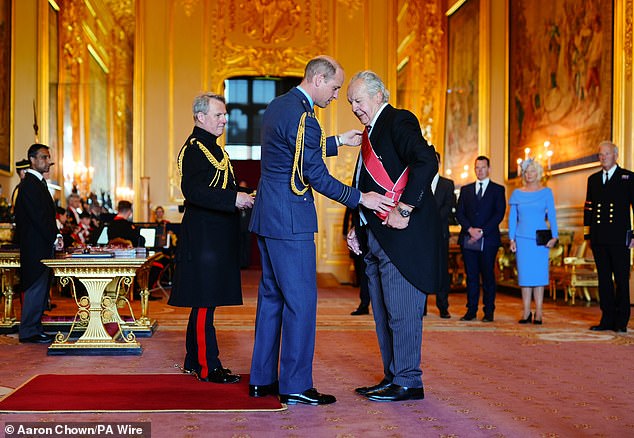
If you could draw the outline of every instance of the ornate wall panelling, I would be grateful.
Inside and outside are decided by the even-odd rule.
[[[204,39],[199,51],[202,61],[200,84],[192,88],[194,93],[207,90],[223,94],[223,80],[240,75],[257,76],[302,76],[306,62],[315,55],[330,52],[329,27],[330,8],[328,3],[316,0],[265,1],[261,0],[173,0],[170,21],[171,66],[179,66],[181,60],[195,66],[199,61],[195,59],[184,60],[185,54],[181,51],[183,27],[195,24],[196,28],[206,29],[205,34],[209,37]],[[179,71],[172,69],[170,76],[170,110],[189,107],[193,94],[179,88]],[[169,168],[170,202],[178,202],[182,197],[179,187],[180,180],[174,162]],[[170,133],[169,156],[175,156],[182,141],[182,133],[174,133],[173,124]],[[182,115],[170,114],[171,124]],[[324,115],[318,113],[321,123],[325,125]]]
[[[132,186],[132,110],[132,37],[128,32],[130,19],[123,19],[125,6],[132,5],[131,1],[119,2],[100,0],[51,0],[49,4],[58,10],[58,22],[57,35],[48,37],[48,41],[58,41],[58,53],[57,116],[59,120],[57,132],[58,151],[57,160],[61,164],[58,169],[60,180],[65,180],[67,193],[75,182],[83,196],[92,188],[109,191],[120,186]],[[127,24],[127,28],[117,23],[117,19]],[[116,8],[118,16],[112,13],[110,7]]]
[[[419,119],[424,136],[431,143],[437,146],[438,151],[442,151],[443,105],[444,95],[438,84],[442,83],[443,71],[443,56],[444,32],[443,27],[442,4],[441,0],[404,0],[399,2],[399,7],[397,20],[398,30],[398,98],[396,103],[399,107],[406,108],[414,112]]]

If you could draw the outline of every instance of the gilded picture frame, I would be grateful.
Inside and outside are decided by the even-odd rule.
[[[612,138],[613,116],[613,67],[614,5],[612,1],[592,0],[581,2],[574,0],[508,0],[508,92],[507,179],[517,178],[520,161],[530,157],[538,159],[553,174],[591,167],[596,164],[596,148],[600,141]]]
[[[0,3],[0,174],[5,175],[11,175],[13,170],[12,149],[12,97],[13,93],[12,72],[13,18],[13,0],[2,0]]]
[[[446,120],[444,142],[444,173],[456,180],[461,180],[472,175],[472,167],[476,157],[481,153],[480,146],[482,130],[480,126],[481,82],[480,78],[481,48],[481,0],[462,0],[457,2],[446,12],[447,18],[447,85],[445,111]]]

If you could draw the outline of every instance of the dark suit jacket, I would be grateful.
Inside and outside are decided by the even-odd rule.
[[[396,181],[406,167],[410,168],[409,179],[402,195],[401,201],[414,207],[408,226],[404,231],[383,226],[381,220],[371,210],[361,207],[371,230],[390,259],[405,278],[417,288],[430,294],[438,290],[440,279],[440,271],[439,267],[441,234],[440,219],[437,206],[431,190],[431,183],[438,169],[438,164],[433,147],[428,144],[422,136],[419,122],[411,112],[387,105],[380,114],[371,132],[370,141],[392,181]],[[372,178],[363,166],[359,176],[359,189],[363,192],[374,191],[381,193],[386,193]]]
[[[603,186],[602,171],[593,174],[588,178],[586,199],[584,211],[584,237],[591,240],[591,244],[618,245],[625,245],[626,233],[631,227],[631,209],[634,204],[634,173],[621,167],[617,167],[611,178]]]
[[[434,195],[439,210],[442,233],[442,240],[441,244],[442,252],[442,256],[439,263],[441,282],[438,292],[448,292],[450,288],[450,278],[448,270],[449,244],[449,218],[453,213],[456,202],[454,191],[455,188],[453,180],[441,176],[438,181]]]
[[[295,88],[289,92],[273,100],[266,109],[262,122],[261,176],[249,227],[250,231],[264,237],[289,240],[314,240],[314,234],[317,230],[317,218],[312,189],[335,201],[353,208],[359,204],[360,194],[358,190],[345,185],[330,175],[323,159],[320,144],[321,129],[307,98],[299,89]],[[312,187],[302,195],[296,195],[291,189],[290,183],[296,146],[295,145],[300,117],[305,113],[313,115],[306,117],[305,137],[305,146],[303,158],[303,170],[304,180]],[[329,137],[326,142],[327,156],[337,155],[337,145],[334,137]],[[303,187],[296,176],[295,180],[298,188]]]
[[[482,199],[478,201],[475,190],[475,182],[465,185],[461,189],[456,210],[456,217],[461,227],[461,232],[459,237],[459,241],[462,246],[465,236],[469,235],[467,230],[471,227],[482,228],[484,233],[484,243],[485,247],[499,247],[501,244],[499,226],[505,215],[506,208],[505,187],[490,181]]]
[[[56,211],[54,202],[49,192],[35,175],[27,172],[19,187],[15,208],[15,217],[20,250],[21,280],[23,289],[28,289],[42,274],[46,268],[39,260],[52,258],[54,254],[54,244],[58,231],[55,218]]]
[[[449,217],[453,214],[453,210],[456,204],[456,200],[454,192],[455,188],[454,182],[450,179],[440,176],[439,179],[434,196],[438,206],[443,234],[443,238],[449,239]]]

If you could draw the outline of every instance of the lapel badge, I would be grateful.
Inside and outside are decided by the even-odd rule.
[[[621,174],[621,179],[624,180],[629,180],[629,175],[625,174],[623,174],[622,176]]]

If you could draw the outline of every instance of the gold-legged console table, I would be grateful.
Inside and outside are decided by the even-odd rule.
[[[41,260],[46,266],[50,267],[63,285],[71,283],[78,310],[73,320],[69,333],[65,334],[59,332],[48,349],[48,355],[68,354],[73,355],[139,355],[143,352],[141,346],[137,340],[132,327],[124,322],[119,315],[117,308],[120,300],[127,301],[125,297],[121,295],[122,287],[117,287],[114,297],[105,293],[107,285],[115,280],[121,285],[129,288],[138,269],[146,262],[146,258],[79,258],[68,257],[56,259]],[[75,294],[74,280],[81,282],[86,288],[88,295],[80,297]],[[74,326],[84,326],[85,330],[77,340],[71,340]],[[111,335],[104,324],[109,325]],[[143,324],[136,320],[134,324]]]
[[[14,292],[13,288],[14,282],[14,274],[20,268],[19,250],[11,251],[4,250],[0,252],[0,284],[3,304],[3,310],[0,316],[0,333],[12,333],[16,332],[19,326],[19,321],[15,318],[13,308]]]

